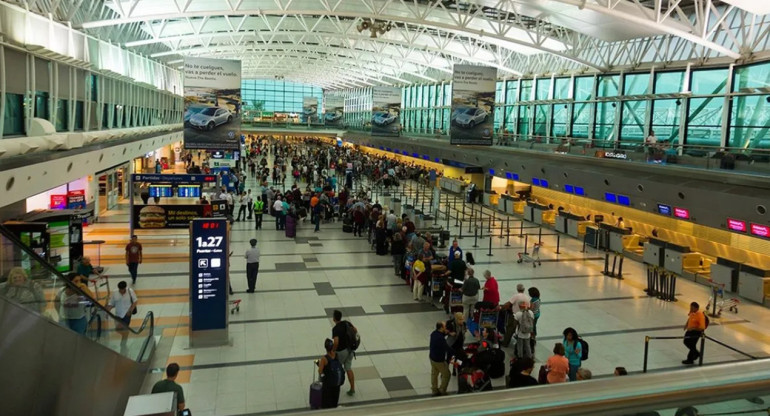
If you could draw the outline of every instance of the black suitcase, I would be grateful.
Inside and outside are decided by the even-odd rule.
[[[471,252],[466,252],[466,263],[470,264],[471,265],[475,265],[475,261],[473,256]]]
[[[342,229],[343,232],[348,233],[352,233],[353,231],[353,226],[349,224],[343,224]]]

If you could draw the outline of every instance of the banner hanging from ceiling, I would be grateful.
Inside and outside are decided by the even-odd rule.
[[[305,123],[318,123],[318,101],[317,97],[311,96],[303,97],[303,103],[302,122]]]
[[[325,108],[324,123],[328,126],[343,126],[344,106],[344,97],[335,95],[325,95]]]
[[[400,112],[401,114],[401,88],[397,87],[374,87],[372,91],[372,114],[371,123],[372,135],[399,136],[401,127]]]
[[[454,145],[493,145],[494,114],[494,105],[497,69],[492,67],[465,65],[454,65],[452,88],[452,97],[450,125],[450,143]]]
[[[241,125],[241,62],[236,60],[227,60],[187,57],[184,64],[184,136],[185,148],[190,149],[223,150],[240,150],[239,142]]]

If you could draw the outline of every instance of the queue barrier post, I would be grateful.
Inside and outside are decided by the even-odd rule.
[[[555,254],[561,254],[560,251],[560,238],[561,234],[557,234],[557,241],[556,250]]]
[[[490,234],[488,239],[489,241],[488,247],[488,251],[487,256],[489,257],[493,256],[492,251],[492,235]]]
[[[525,241],[523,254],[529,254],[528,249],[528,235],[530,234],[526,234],[524,235]]]
[[[474,245],[471,247],[476,248],[478,247],[477,243],[478,237],[478,230],[477,226],[474,230]]]

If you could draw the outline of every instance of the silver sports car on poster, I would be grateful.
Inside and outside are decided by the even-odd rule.
[[[461,110],[456,110],[456,115],[452,118],[455,124],[461,127],[468,128],[472,128],[479,124],[483,123],[486,119],[488,115],[487,111],[477,107],[466,107]]]
[[[229,110],[218,107],[209,107],[204,109],[196,114],[191,115],[189,122],[191,126],[200,129],[211,130],[218,126],[232,121],[233,117]]]
[[[372,117],[372,123],[379,126],[384,126],[388,125],[392,123],[397,120],[397,115],[390,112],[380,111],[382,112],[375,112]]]

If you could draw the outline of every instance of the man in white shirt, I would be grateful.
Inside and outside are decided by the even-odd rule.
[[[653,160],[655,151],[657,148],[657,138],[655,135],[654,131],[650,131],[650,132],[649,136],[645,139],[645,145],[647,146],[648,156],[648,161]]]
[[[276,217],[276,230],[283,230],[285,222],[284,223],[285,217],[283,211],[284,205],[283,207],[282,197],[278,195],[276,200],[273,204],[273,209],[275,213]]]
[[[234,200],[233,195],[231,192],[227,192],[225,196],[225,198],[227,202],[228,215],[232,217],[234,210]]]
[[[532,358],[533,356],[530,343],[531,334],[534,326],[534,313],[528,309],[528,303],[522,300],[519,305],[520,310],[513,315],[514,319],[517,323],[516,327],[516,356],[519,358]]]
[[[525,286],[522,284],[517,284],[517,293],[513,295],[507,303],[503,305],[503,309],[510,310],[511,315],[507,321],[505,331],[505,335],[502,344],[507,347],[516,330],[516,321],[513,317],[521,310],[520,307],[523,303],[527,307],[532,299],[525,293]]]
[[[111,293],[108,303],[105,307],[109,310],[115,309],[113,313],[119,320],[116,324],[116,331],[120,333],[122,338],[121,343],[121,350],[125,349],[128,335],[128,330],[133,312],[138,302],[136,295],[133,289],[127,287],[127,283],[121,280],[118,284],[118,291]]]

